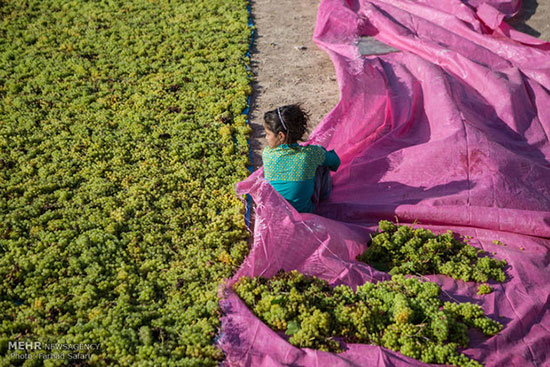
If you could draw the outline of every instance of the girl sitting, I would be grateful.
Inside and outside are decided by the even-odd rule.
[[[264,177],[299,213],[312,213],[315,209],[315,204],[327,198],[332,188],[332,181],[329,170],[336,171],[340,164],[340,160],[334,150],[328,151],[320,145],[310,145],[302,146],[297,143],[305,134],[309,117],[308,113],[302,110],[301,106],[294,104],[280,107],[264,114],[264,127],[268,145],[264,150],[262,155],[264,167]]]

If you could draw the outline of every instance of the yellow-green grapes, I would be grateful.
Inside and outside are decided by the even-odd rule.
[[[388,272],[392,274],[415,274],[419,275],[436,274],[442,274],[465,281],[486,282],[490,279],[500,282],[504,282],[506,278],[503,268],[507,265],[506,260],[499,260],[488,257],[484,252],[468,244],[457,240],[451,231],[437,235],[429,230],[422,228],[413,229],[411,226],[399,225],[384,220],[379,222],[379,229],[369,242],[367,250],[358,256],[357,260],[365,262],[379,270]]]
[[[427,363],[448,364],[474,367],[482,364],[458,352],[456,348],[468,346],[469,340],[467,333],[469,327],[478,328],[487,336],[493,336],[502,329],[502,324],[485,316],[481,306],[469,303],[442,302],[439,297],[442,289],[434,282],[422,282],[414,278],[406,278],[402,275],[394,275],[391,281],[368,283],[358,286],[355,292],[349,287],[343,285],[331,288],[327,282],[314,277],[308,277],[296,271],[279,273],[270,279],[259,277],[241,277],[233,287],[235,291],[260,319],[275,330],[285,331],[290,343],[296,346],[335,352],[344,351],[338,337],[350,343],[365,343],[383,346]]]
[[[218,366],[224,353],[213,344],[220,327],[217,290],[221,280],[232,276],[248,251],[243,201],[235,195],[233,185],[249,176],[248,126],[242,113],[250,93],[249,48],[251,33],[246,0],[9,0],[0,3],[0,366],[52,366],[75,364],[69,358],[24,360],[10,357],[8,341],[34,341],[44,343],[93,343],[101,346],[80,364],[98,366]]]

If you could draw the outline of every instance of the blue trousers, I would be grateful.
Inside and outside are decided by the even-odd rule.
[[[316,171],[314,188],[314,192],[312,198],[314,208],[316,208],[318,203],[328,198],[332,190],[332,179],[330,173],[330,169],[326,166],[319,166]]]

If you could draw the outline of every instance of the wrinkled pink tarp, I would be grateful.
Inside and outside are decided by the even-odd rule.
[[[473,244],[509,262],[506,283],[494,284],[495,292],[485,296],[476,296],[476,285],[437,275],[427,277],[441,284],[447,298],[481,304],[487,314],[504,323],[503,331],[489,340],[473,330],[470,345],[463,353],[490,366],[550,366],[550,44],[513,30],[503,20],[519,10],[520,1],[476,0],[465,3],[455,0],[321,0],[314,36],[315,42],[329,54],[335,66],[342,99],[316,129],[308,142],[336,150],[343,164],[333,176],[334,186],[331,198],[320,206],[318,215],[297,213],[264,179],[262,168],[237,185],[238,194],[250,193],[256,204],[253,250],[229,285],[242,275],[270,277],[280,269],[300,271],[339,284],[354,286],[370,281],[385,279],[389,276],[353,260],[365,247],[379,220],[397,217],[401,223],[418,223],[435,231],[451,231],[473,237]],[[347,345],[348,350],[339,354],[296,348],[256,318],[230,289],[225,290],[226,298],[220,302],[225,314],[220,344],[226,354],[225,366],[422,366],[426,365],[381,347],[356,344]],[[381,56],[360,56],[355,44],[361,36],[371,36],[401,51]],[[502,241],[506,246],[494,245],[493,240]]]

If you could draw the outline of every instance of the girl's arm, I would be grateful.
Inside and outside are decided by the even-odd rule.
[[[322,165],[324,166],[328,166],[332,171],[336,171],[341,163],[340,159],[334,150],[330,150],[332,151],[326,151],[325,158],[325,159]]]

